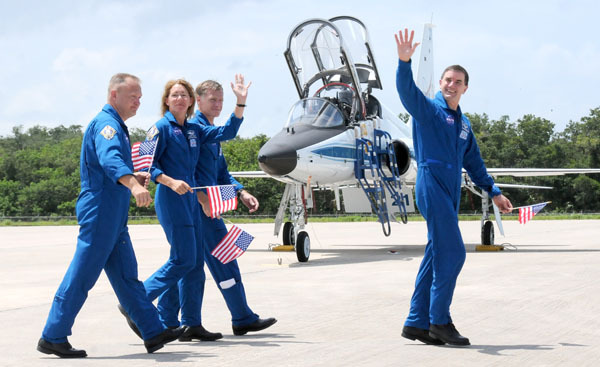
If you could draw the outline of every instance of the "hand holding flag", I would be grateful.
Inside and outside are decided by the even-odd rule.
[[[519,211],[519,223],[521,224],[525,224],[530,220],[546,206],[546,205],[551,202],[544,202],[536,204],[535,204],[528,206],[518,207]]]
[[[222,263],[225,264],[241,256],[247,249],[254,238],[254,237],[235,225],[233,225],[229,231],[210,254],[214,256]]]
[[[147,140],[143,142],[137,142],[133,144],[131,153],[134,169],[134,171],[138,171],[142,169],[151,168],[158,140],[158,138],[155,140]]]
[[[213,186],[207,187],[207,194],[209,201],[210,206],[211,218],[216,218],[221,214],[228,211],[237,209],[237,198],[234,186],[232,185],[223,185],[221,186]]]
[[[150,176],[151,176],[148,172],[142,171],[138,171],[140,172],[134,172],[134,176],[140,185],[146,188],[147,188],[150,180]]]

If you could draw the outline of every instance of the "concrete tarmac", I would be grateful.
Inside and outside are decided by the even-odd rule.
[[[79,360],[61,359],[36,352],[36,347],[50,307],[50,303],[73,255],[78,226],[42,227],[0,227],[0,366],[347,366],[600,366],[600,221],[543,221],[536,218],[524,226],[512,221],[504,223],[506,237],[496,236],[496,242],[510,243],[503,252],[474,252],[480,233],[479,222],[461,222],[461,228],[468,251],[466,262],[458,281],[451,312],[457,329],[472,341],[469,347],[430,346],[402,338],[401,332],[426,241],[426,223],[393,224],[391,237],[384,237],[379,223],[316,223],[307,225],[312,247],[309,263],[298,263],[294,252],[271,252],[268,247],[281,241],[272,235],[273,224],[240,224],[256,238],[239,261],[250,307],[262,317],[276,317],[279,322],[267,330],[242,336],[233,336],[229,312],[208,270],[203,310],[203,324],[208,330],[223,332],[224,338],[215,342],[174,342],[153,354],[147,354],[140,339],[131,331],[117,309],[117,300],[105,275],[101,275],[78,316],[69,339],[73,346],[87,351],[89,357]],[[140,279],[144,280],[168,258],[169,246],[159,225],[135,225],[130,230],[138,260]]]

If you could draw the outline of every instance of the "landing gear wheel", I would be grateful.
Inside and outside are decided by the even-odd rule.
[[[494,231],[493,222],[488,220],[484,222],[484,224],[482,228],[481,237],[481,241],[483,245],[494,245]]]
[[[295,238],[294,227],[292,223],[293,222],[285,222],[283,229],[282,238],[283,245],[295,245]]]
[[[307,262],[309,258],[310,254],[310,239],[308,233],[304,231],[299,232],[295,247],[296,249],[297,258],[299,262]]]

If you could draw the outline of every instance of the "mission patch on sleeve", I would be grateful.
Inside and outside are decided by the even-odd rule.
[[[114,137],[117,132],[115,129],[108,125],[104,127],[100,133],[106,140],[110,140]]]

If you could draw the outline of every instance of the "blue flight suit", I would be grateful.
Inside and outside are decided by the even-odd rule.
[[[88,291],[94,286],[103,268],[121,304],[138,327],[144,340],[155,337],[164,330],[156,309],[147,298],[143,284],[138,279],[137,262],[128,231],[127,224],[131,190],[117,181],[123,176],[133,174],[133,168],[128,129],[117,112],[111,105],[107,104],[88,126],[83,137],[80,160],[81,189],[76,206],[77,217],[80,227],[75,254],[61,284],[56,292],[42,337],[53,344],[66,342],[75,319],[87,297]]]
[[[475,184],[489,193],[490,197],[500,195],[500,190],[495,186],[492,178],[488,175],[468,119],[462,113],[459,106],[456,111],[449,108],[441,92],[437,93],[434,99],[429,99],[419,90],[414,82],[410,62],[399,61],[396,84],[400,98],[407,111],[413,118],[413,141],[418,168],[416,187],[416,197],[418,208],[427,222],[428,240],[423,259],[417,276],[415,288],[411,301],[411,307],[405,325],[429,330],[429,324],[447,324],[452,322],[450,315],[450,306],[457,279],[465,260],[466,254],[458,223],[458,211],[460,202],[462,169],[464,167]]]
[[[203,268],[204,256],[199,218],[200,210],[195,193],[178,194],[165,185],[158,184],[155,196],[155,206],[158,219],[164,230],[168,241],[171,245],[170,256],[167,262],[146,280],[144,284],[149,299],[153,300],[160,296],[158,303],[158,309],[163,323],[167,326],[177,326],[180,324],[168,318],[170,308],[161,295],[168,289],[179,284],[182,321],[185,325],[196,326],[201,324],[201,309],[205,277]],[[147,139],[158,139],[151,175],[154,181],[163,173],[174,179],[182,180],[192,187],[196,186],[194,176],[194,172],[200,153],[200,146],[205,143],[210,143],[234,138],[243,120],[233,116],[224,127],[207,127],[185,121],[183,126],[178,125],[172,113],[168,112],[147,132]]]
[[[232,325],[237,326],[243,326],[255,322],[259,317],[249,308],[246,297],[237,260],[224,264],[210,254],[227,233],[227,229],[222,219],[213,219],[205,215],[198,202],[202,232],[205,261],[226,302],[232,316]],[[195,177],[197,186],[234,185],[237,192],[244,187],[229,174],[226,161],[219,143],[213,143],[200,146],[200,158],[197,163]],[[165,303],[164,309],[169,310],[167,319],[174,325],[177,321],[177,315],[179,308],[179,299],[177,287],[172,287],[162,296]],[[204,115],[198,111],[192,122],[205,126],[212,126]],[[165,317],[165,313],[161,308],[161,317]],[[199,262],[196,266],[204,266]],[[165,306],[168,298],[169,306]],[[198,281],[197,286],[202,286]]]

